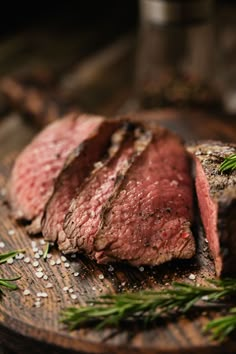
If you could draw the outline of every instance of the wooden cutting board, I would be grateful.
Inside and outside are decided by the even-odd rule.
[[[14,115],[9,117],[0,123],[0,242],[4,242],[5,246],[0,252],[4,252],[14,249],[25,249],[25,259],[15,260],[13,264],[1,265],[0,272],[5,277],[22,276],[18,283],[19,291],[7,292],[0,304],[0,345],[19,353],[41,353],[45,352],[56,353],[143,353],[215,353],[232,353],[236,351],[236,340],[229,341],[222,346],[212,340],[207,336],[202,334],[202,328],[214,314],[194,315],[169,322],[161,322],[147,328],[142,328],[138,323],[118,329],[108,329],[98,332],[91,328],[85,328],[70,332],[60,323],[59,318],[60,311],[66,307],[75,304],[82,305],[98,296],[107,292],[113,292],[134,291],[153,287],[160,288],[168,286],[173,280],[184,281],[201,284],[206,277],[214,277],[214,267],[208,253],[207,246],[202,229],[194,231],[199,234],[198,254],[192,261],[172,262],[155,268],[133,268],[125,265],[99,266],[85,257],[79,256],[62,261],[59,251],[52,249],[52,257],[46,261],[36,258],[32,248],[32,242],[39,250],[43,250],[42,238],[30,238],[25,231],[25,227],[14,222],[10,216],[8,207],[4,201],[5,188],[13,161],[19,152],[36,132],[21,120],[19,116]],[[137,114],[137,118],[149,120],[153,124],[160,122],[181,134],[187,139],[202,138],[217,138],[228,141],[236,141],[236,127],[234,121],[226,123],[213,117],[209,118],[199,113],[178,112],[166,110],[161,112],[147,112]],[[40,307],[35,304],[37,292],[46,292],[48,297],[41,299]],[[36,277],[37,268],[41,267],[45,279]],[[24,297],[23,293],[25,289],[30,289],[30,295]],[[190,274],[194,274],[195,279],[189,280]],[[47,283],[51,283],[52,288],[46,288]],[[36,260],[39,264],[36,268],[33,264]],[[24,262],[28,259],[29,263]]]

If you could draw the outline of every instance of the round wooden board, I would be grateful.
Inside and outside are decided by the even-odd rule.
[[[84,305],[87,301],[91,301],[99,295],[108,292],[134,291],[153,287],[160,288],[168,286],[173,280],[199,283],[203,282],[205,278],[214,276],[214,268],[208,254],[203,233],[199,232],[200,237],[197,256],[193,260],[184,262],[172,262],[152,269],[147,267],[138,269],[124,265],[99,266],[85,257],[68,258],[65,263],[61,258],[61,254],[54,248],[51,253],[52,257],[45,262],[42,257],[36,259],[31,242],[35,242],[39,250],[43,250],[42,238],[30,238],[27,234],[24,226],[14,222],[10,215],[8,207],[4,201],[4,191],[13,161],[21,149],[33,136],[34,132],[17,117],[13,116],[0,124],[0,188],[1,192],[0,209],[0,241],[5,243],[5,247],[0,252],[16,249],[25,249],[25,259],[15,260],[13,264],[5,264],[0,266],[1,274],[5,277],[22,276],[18,283],[19,291],[7,292],[0,303],[0,343],[18,353],[28,352],[41,353],[47,351],[51,353],[71,353],[76,352],[97,353],[196,353],[200,351],[204,353],[220,353],[224,347],[225,352],[236,352],[236,341],[227,342],[222,346],[210,340],[208,336],[202,334],[202,328],[209,319],[209,315],[193,315],[189,318],[183,317],[177,320],[157,323],[149,328],[144,328],[137,323],[118,329],[108,329],[100,331],[90,328],[84,328],[71,332],[60,322],[60,312],[65,308],[75,304]],[[35,304],[38,292],[46,292],[48,297],[42,298],[40,308]],[[39,278],[35,275],[39,266],[48,279]],[[24,297],[23,293],[25,289],[30,289],[30,295]],[[195,280],[188,280],[191,273],[195,275]],[[50,289],[45,287],[49,282],[53,285]],[[36,261],[40,263],[37,268],[32,263]],[[171,119],[164,119],[170,126]],[[28,264],[24,261],[28,256],[30,260]],[[76,295],[76,299],[72,299],[71,294]],[[154,113],[155,118],[161,116]],[[73,290],[65,291],[65,287]]]

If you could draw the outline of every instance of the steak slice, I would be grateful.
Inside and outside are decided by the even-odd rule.
[[[73,149],[88,137],[97,127],[103,123],[104,118],[98,116],[80,115],[82,116],[69,115],[64,119],[54,122],[48,126],[34,138],[32,142],[24,149],[18,157],[13,168],[8,189],[8,199],[12,208],[13,214],[16,219],[23,219],[30,220],[34,219],[34,223],[31,226],[31,232],[40,232],[41,219],[44,208],[53,191],[54,183],[64,165],[66,159]]]
[[[89,178],[81,188],[76,198],[73,199],[68,213],[65,220],[64,229],[66,237],[63,240],[59,239],[59,248],[66,253],[79,251],[80,252],[86,252],[90,257],[94,257],[94,238],[99,229],[102,210],[104,205],[114,192],[131,164],[141,149],[143,149],[149,140],[149,134],[143,133],[137,138],[133,132],[126,133],[126,138],[112,158],[107,161],[98,171]]]
[[[113,120],[104,120],[91,135],[88,139],[84,141],[81,145],[73,151],[67,160],[64,168],[60,174],[55,184],[54,192],[46,206],[44,216],[42,222],[42,232],[45,239],[53,242],[58,241],[59,246],[65,239],[65,235],[63,231],[63,224],[65,216],[68,211],[69,206],[72,199],[76,194],[77,190],[86,177],[88,177],[94,168],[95,163],[102,159],[107,152],[109,146],[111,150],[115,150],[115,146],[119,144],[118,140],[121,139],[125,132],[128,128],[128,124],[125,124],[124,121]],[[123,125],[123,126],[118,133],[112,134]],[[115,138],[117,141],[113,141]]]
[[[104,209],[102,226],[95,238],[95,250],[101,253],[96,253],[96,258],[99,263],[105,263],[112,260],[124,261],[136,266],[141,265],[157,265],[175,258],[191,258],[195,253],[195,242],[190,228],[193,215],[193,191],[189,157],[182,143],[175,135],[164,129],[159,129],[159,133],[154,134],[151,141],[140,155],[136,159],[125,176],[115,196],[109,201]]]
[[[216,273],[218,276],[230,273],[236,273],[236,170],[231,172],[219,173],[219,167],[223,160],[230,155],[236,153],[236,144],[226,144],[215,141],[208,142],[200,143],[194,146],[191,146],[187,149],[194,154],[196,163],[195,174],[196,191],[202,220],[210,250],[214,259]]]

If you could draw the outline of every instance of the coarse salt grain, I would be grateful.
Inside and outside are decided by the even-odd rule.
[[[39,250],[38,253],[41,257],[43,254],[44,254],[42,250]]]
[[[75,294],[71,294],[70,298],[71,296],[71,300],[72,298],[73,300],[77,299],[77,295]]]
[[[54,260],[51,260],[50,263],[51,266],[54,266],[56,264]]]
[[[38,272],[42,272],[43,270],[43,268],[41,267],[39,267],[35,270]]]
[[[25,263],[30,263],[30,258],[29,257],[25,257],[24,260]]]
[[[23,253],[20,253],[16,254],[15,258],[19,260],[23,259],[24,258],[24,254]]]
[[[64,288],[63,286],[63,291],[66,292],[69,290],[69,287],[65,286]]]
[[[39,279],[43,277],[44,273],[43,275],[43,272],[39,271],[41,272],[36,272],[35,274],[38,279],[39,277]]]
[[[45,245],[46,243],[44,239],[42,239],[38,242],[42,245]]]
[[[43,298],[47,298],[48,296],[49,295],[45,292],[38,292],[37,295],[37,297]]]
[[[23,291],[23,295],[26,296],[30,295],[31,293],[32,292],[28,289],[26,289]]]
[[[38,261],[34,261],[33,263],[33,267],[38,267],[39,266],[39,262]]]
[[[34,258],[39,259],[40,259],[40,257],[39,253],[35,253]]]
[[[79,275],[79,272],[75,272],[74,275],[76,277],[80,276]]]
[[[61,259],[59,257],[56,261],[56,264],[59,265],[61,264]]]
[[[66,262],[67,260],[68,259],[64,256],[61,256],[61,260],[62,262]]]
[[[40,308],[41,307],[41,303],[37,301],[36,303],[35,301],[35,307]]]
[[[37,253],[38,252],[38,248],[37,247],[33,247],[33,249],[32,249],[34,253]]]
[[[45,274],[43,277],[44,280],[48,280],[48,275]]]
[[[96,291],[96,287],[94,285],[92,288],[93,291]]]
[[[13,229],[9,229],[11,230],[8,230],[8,235],[11,236],[15,234],[15,231]]]
[[[73,288],[70,288],[69,291],[69,293],[73,293],[74,292]]]
[[[45,287],[46,288],[52,288],[53,287],[52,283],[47,283]]]
[[[195,275],[191,273],[188,278],[191,280],[195,280],[196,276]]]
[[[47,259],[50,259],[52,256],[52,254],[48,253],[47,255]]]
[[[0,248],[4,248],[5,247],[5,243],[4,242],[0,242]]]
[[[103,274],[99,274],[99,279],[102,280],[104,279],[104,275]]]
[[[142,265],[140,268],[139,266],[139,271],[142,272],[144,271],[144,267]]]
[[[71,267],[70,266],[70,264],[68,263],[64,263],[64,266],[67,268]]]
[[[35,248],[37,244],[36,241],[32,241],[31,244],[32,248]]]
[[[7,263],[9,264],[13,264],[14,260],[13,258],[9,258],[8,260],[7,258]]]

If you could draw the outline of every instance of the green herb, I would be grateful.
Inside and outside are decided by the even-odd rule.
[[[47,258],[48,253],[50,248],[50,243],[48,242],[47,241],[43,255],[43,259],[46,260]]]
[[[4,293],[1,287],[4,287],[10,290],[15,290],[19,287],[13,282],[20,279],[20,278],[18,275],[17,277],[11,278],[10,279],[4,278],[0,278],[0,297],[5,294]],[[6,263],[8,259],[9,259],[16,256],[18,253],[22,253],[26,251],[23,250],[14,250],[16,251],[11,251],[7,253],[4,253],[0,254],[0,264]]]
[[[227,315],[218,318],[210,321],[205,327],[204,330],[206,331],[210,331],[212,334],[213,339],[216,339],[222,341],[227,337],[233,332],[236,330],[236,307],[233,307],[229,312]]]
[[[18,250],[7,252],[9,253],[4,253],[0,254],[0,264],[2,264],[6,262],[7,262],[7,260],[14,257],[18,254],[20,253],[24,253],[25,251],[21,249],[22,250]]]
[[[219,168],[220,173],[221,172],[232,171],[236,169],[236,154],[234,154],[226,158],[225,159],[221,164]]]
[[[160,317],[167,316],[173,314],[177,314],[185,313],[198,304],[202,300],[213,303],[236,294],[236,280],[232,279],[226,279],[222,280],[209,280],[209,286],[197,286],[185,283],[173,283],[171,288],[158,291],[152,290],[135,293],[121,294],[114,294],[101,296],[97,301],[93,302],[93,306],[80,307],[71,307],[65,310],[62,314],[61,320],[72,329],[76,328],[82,325],[89,324],[96,321],[98,329],[110,325],[115,326],[119,325],[121,321],[128,320],[140,319],[146,322],[155,320]]]

